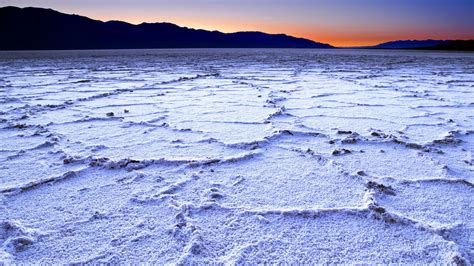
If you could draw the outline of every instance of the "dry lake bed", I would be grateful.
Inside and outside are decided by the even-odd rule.
[[[442,263],[471,264],[474,260],[474,204],[474,54],[412,51],[354,50],[300,50],[202,49],[198,50],[153,50],[0,52],[0,263],[123,263],[132,262],[181,263]]]

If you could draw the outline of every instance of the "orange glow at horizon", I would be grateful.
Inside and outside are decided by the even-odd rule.
[[[137,24],[144,22],[167,22],[190,28],[221,31],[226,33],[241,31],[258,31],[276,34],[283,33],[291,36],[304,38],[340,47],[373,45],[389,41],[413,39],[420,40],[430,39],[449,40],[459,40],[474,39],[474,0],[172,0],[62,0],[0,0],[3,4],[23,7],[32,6],[53,9],[63,13],[76,14],[103,21],[116,20]]]
[[[181,18],[162,16],[158,19],[155,15],[150,15],[137,17],[133,16],[110,14],[104,13],[102,10],[100,14],[90,10],[81,14],[96,19],[104,21],[115,20],[125,21],[134,24],[160,22],[166,22],[176,24],[183,27],[208,30],[212,31],[216,30],[226,33],[241,31],[259,31],[274,34],[278,34],[283,33],[291,36],[309,39],[317,42],[326,43],[338,47],[345,47],[368,46],[396,40],[407,40],[416,39],[420,40],[429,39],[452,39],[461,40],[474,39],[474,36],[462,33],[448,32],[425,32],[421,29],[414,28],[406,31],[390,32],[386,32],[381,30],[349,29],[342,30],[334,27],[319,27],[297,24],[263,22],[261,21],[242,20],[206,17],[195,17]]]

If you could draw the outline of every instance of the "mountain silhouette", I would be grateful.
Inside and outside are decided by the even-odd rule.
[[[434,47],[431,47],[432,50],[448,50],[467,51],[474,51],[474,40],[454,40],[450,41],[447,41],[439,44]]]
[[[388,42],[373,46],[367,47],[365,48],[376,49],[405,49],[428,50],[447,50],[470,51],[474,51],[474,40],[400,40],[398,41],[394,41]]]
[[[392,41],[384,43],[369,47],[369,48],[386,49],[405,49],[422,48],[433,47],[448,41],[440,40],[398,40],[396,41]]]
[[[28,7],[24,8],[13,7],[12,6],[0,8],[0,50],[41,50],[64,49],[128,49],[151,48],[334,48],[330,45],[316,42],[306,39],[293,37],[283,34],[268,34],[260,32],[248,32],[226,33],[215,31],[197,30],[179,26],[169,23],[144,23],[135,25],[119,21],[112,21],[104,22],[77,15],[66,14],[50,9]]]

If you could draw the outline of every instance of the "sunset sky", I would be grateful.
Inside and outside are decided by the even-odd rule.
[[[370,45],[392,40],[405,39],[474,39],[474,0],[0,0],[0,6],[10,5],[23,7],[28,6],[52,8],[62,12],[78,14],[101,20],[121,20],[136,24],[143,22],[170,22],[183,26],[228,32],[243,31],[262,31],[270,33],[284,33],[338,46],[353,46]]]

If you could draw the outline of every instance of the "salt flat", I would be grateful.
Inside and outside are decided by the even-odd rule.
[[[335,50],[299,50],[204,49],[200,50],[164,50],[0,52],[0,263],[115,263],[138,262],[177,263],[444,263],[471,264],[474,260],[474,214],[473,207],[474,185],[474,54],[405,51]]]

